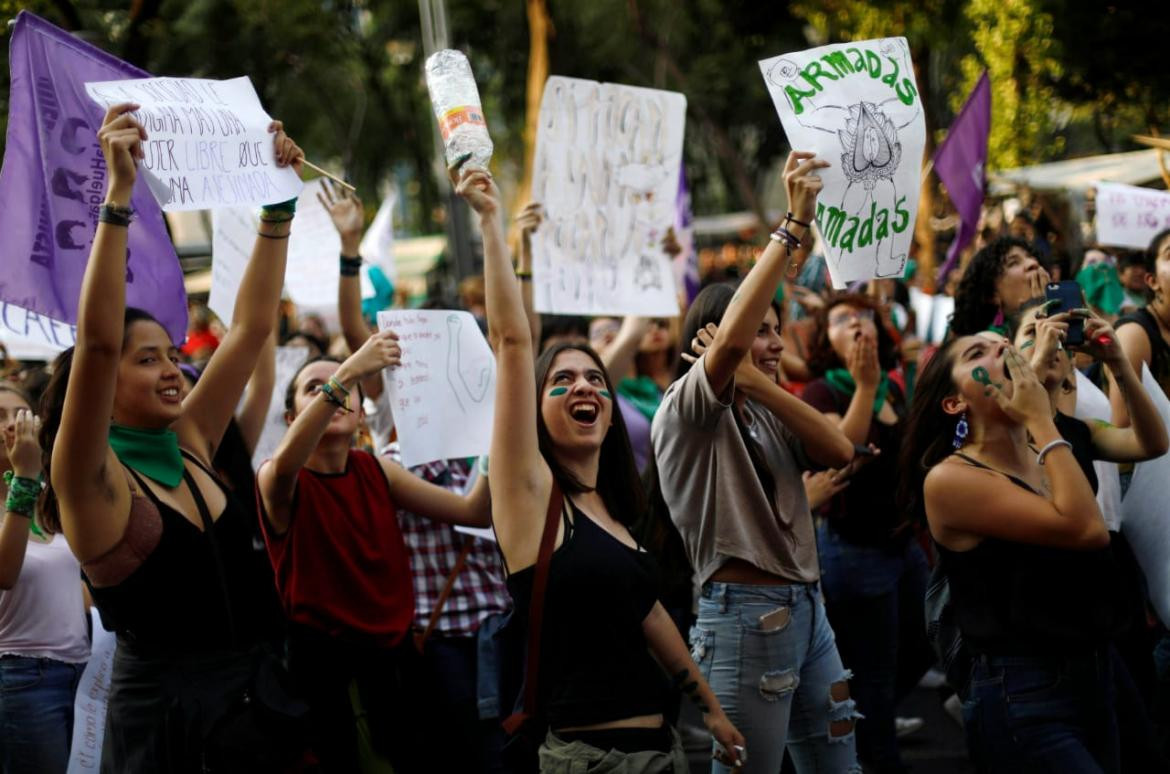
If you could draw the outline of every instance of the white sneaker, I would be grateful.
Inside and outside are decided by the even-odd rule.
[[[902,738],[921,730],[925,725],[924,719],[920,717],[895,717],[895,723],[896,737]]]

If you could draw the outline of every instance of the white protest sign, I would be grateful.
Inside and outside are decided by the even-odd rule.
[[[816,217],[834,287],[843,288],[850,282],[902,276],[912,239],[921,183],[920,177],[925,140],[924,115],[906,39],[900,37],[829,45],[762,60],[759,65],[790,144],[794,150],[811,151],[832,165],[817,172],[825,184],[818,198]]]
[[[1096,195],[1096,216],[1095,225],[1098,243],[1103,245],[1141,249],[1147,248],[1154,235],[1163,229],[1170,228],[1170,192],[1155,190],[1117,183],[1098,183]]]
[[[0,302],[0,341],[11,358],[18,360],[52,360],[61,351],[75,344],[76,326],[55,319],[6,302]]]
[[[367,263],[378,266],[392,283],[397,279],[397,271],[393,256],[393,210],[398,196],[393,189],[382,202],[371,224],[364,235],[360,244],[360,253]],[[365,283],[363,283],[363,298],[373,296],[373,287],[369,288],[369,295],[364,291]],[[363,280],[368,281],[363,273]]]
[[[116,645],[116,636],[104,628],[96,607],[89,610],[93,626],[90,658],[84,669],[75,694],[73,730],[67,774],[80,774],[101,769],[102,752],[109,691]]]
[[[1166,483],[1170,478],[1170,453],[1160,457],[1136,464],[1129,488],[1122,503],[1122,528],[1146,577],[1149,598],[1160,620],[1170,622],[1170,501],[1166,496]],[[1156,406],[1163,423],[1170,429],[1170,401],[1151,374],[1147,365],[1143,363],[1142,372],[1143,385]]]
[[[143,144],[144,159],[138,163],[152,192],[164,211],[192,210],[282,202],[297,196],[302,187],[301,180],[291,167],[276,167],[273,135],[267,131],[272,119],[264,110],[248,76],[224,81],[188,78],[155,78],[86,83],[87,95],[104,108],[127,101],[141,106],[134,114],[144,128],[148,138]]]
[[[534,168],[533,199],[543,204],[545,221],[533,236],[534,303],[538,311],[563,314],[676,316],[679,312],[672,265],[660,242],[674,223],[687,99],[678,93],[554,76],[547,80],[542,97]]]
[[[309,348],[302,346],[281,346],[276,348],[275,375],[273,393],[260,437],[257,442],[252,458],[253,470],[258,469],[263,462],[271,458],[288,428],[285,418],[285,397],[287,389],[297,370],[308,360]]]
[[[250,208],[233,208],[218,208],[212,211],[212,282],[207,306],[230,328],[236,298],[258,229],[259,221],[257,213]]]
[[[322,190],[322,178],[305,184],[297,204],[297,214],[292,222],[285,276],[285,290],[289,298],[302,309],[335,312],[338,304],[340,237],[327,211],[315,195]],[[229,326],[239,286],[253,248],[259,223],[258,211],[251,208],[227,208],[213,212],[212,265],[212,286],[209,298],[209,308]]]
[[[398,432],[403,466],[408,468],[431,461],[483,455],[489,451],[494,410],[495,359],[472,314],[464,311],[434,310],[389,310],[377,312],[379,330],[391,329],[397,332],[402,352],[401,365],[382,372]]]
[[[1101,460],[1094,460],[1093,465],[1098,481],[1097,501],[1108,528],[1112,531],[1119,531],[1121,522],[1121,499],[1120,476],[1117,464]],[[1086,376],[1077,369],[1076,374],[1076,400],[1075,417],[1084,421],[1110,421],[1112,412],[1108,397]]]

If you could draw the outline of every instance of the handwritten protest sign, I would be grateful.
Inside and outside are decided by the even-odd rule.
[[[189,210],[272,203],[288,200],[298,195],[303,184],[291,167],[276,167],[272,135],[267,131],[272,119],[264,110],[248,76],[224,81],[187,78],[155,78],[86,83],[86,91],[93,100],[105,108],[128,101],[141,106],[134,114],[144,127],[148,137],[143,146],[145,158],[138,163],[156,199],[165,211]]]
[[[276,348],[275,375],[273,394],[263,428],[252,457],[253,468],[257,470],[263,462],[271,458],[288,428],[285,418],[285,398],[286,392],[296,372],[308,359],[309,348],[301,346],[282,346]]]
[[[382,372],[398,431],[403,467],[409,467],[437,460],[486,454],[489,450],[494,409],[495,361],[490,349],[473,317],[466,311],[430,310],[389,310],[378,312],[377,321],[380,330],[392,329],[398,333],[402,354],[402,364]]]
[[[0,342],[12,358],[20,360],[50,360],[59,352],[75,344],[76,326],[52,318],[6,302],[0,302]]]
[[[1122,503],[1122,528],[1146,577],[1149,598],[1160,620],[1170,620],[1170,504],[1166,496],[1166,481],[1170,479],[1170,453],[1154,459],[1136,463],[1129,488]],[[1170,429],[1170,401],[1151,374],[1147,365],[1142,365],[1142,383],[1158,409],[1162,422]]]
[[[291,228],[285,282],[286,294],[301,308],[307,310],[335,310],[337,306],[339,277],[337,258],[341,250],[340,238],[327,211],[316,197],[322,186],[321,178],[306,184],[298,198],[297,213]],[[251,208],[225,208],[213,212],[212,263],[212,286],[209,298],[209,308],[223,321],[229,324],[241,280],[253,248],[259,223],[258,211]]]
[[[1096,230],[1098,243],[1105,245],[1141,249],[1147,248],[1154,235],[1163,229],[1170,228],[1170,192],[1155,190],[1117,183],[1098,183],[1096,197]]]
[[[533,198],[544,206],[546,220],[533,236],[534,299],[537,311],[554,313],[677,316],[678,303],[670,260],[660,243],[675,219],[687,99],[678,93],[554,76],[546,82],[541,105],[533,181]]]
[[[75,693],[73,730],[67,774],[78,774],[89,771],[98,772],[101,767],[103,741],[116,642],[115,634],[105,629],[96,608],[91,608],[89,612],[93,624],[90,658],[84,669]]]
[[[827,261],[834,286],[840,288],[851,282],[883,277],[902,277],[912,238],[920,188],[921,163],[925,144],[924,115],[906,39],[900,37],[829,45],[762,60],[759,65],[792,149],[814,152],[832,166],[818,172],[825,184],[818,198],[816,223],[825,244]]]

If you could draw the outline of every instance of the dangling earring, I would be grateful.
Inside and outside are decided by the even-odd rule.
[[[957,450],[962,447],[969,433],[969,427],[965,410],[961,415],[956,425],[953,442],[953,447]]]

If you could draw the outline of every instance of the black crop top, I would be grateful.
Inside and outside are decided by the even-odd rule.
[[[564,540],[551,559],[543,618],[538,699],[553,729],[593,724],[665,712],[665,675],[650,654],[641,624],[657,601],[657,567],[651,553],[629,548],[566,500],[572,512],[572,519],[565,515]],[[506,583],[512,596],[517,623],[526,629],[529,603],[534,577],[534,566],[511,574]]]
[[[126,578],[114,586],[95,586],[85,578],[106,629],[118,632],[118,637],[147,654],[179,654],[233,647],[232,625],[235,631],[235,647],[245,647],[267,637],[274,610],[280,610],[271,568],[264,555],[253,550],[253,530],[246,510],[217,477],[184,451],[184,457],[205,471],[223,490],[228,501],[222,514],[214,520],[210,537],[162,500],[132,471],[137,483],[156,508],[162,523],[158,544]],[[231,617],[230,621],[209,537],[218,545],[231,598]]]
[[[957,622],[965,640],[978,652],[999,655],[1076,655],[1100,646],[1125,629],[1131,620],[1128,612],[1115,603],[1128,592],[1110,548],[1081,551],[1018,543],[994,538],[985,538],[973,549],[955,552],[937,543],[941,563],[949,582]],[[957,454],[969,464],[989,470],[995,470],[962,453]],[[1003,473],[1017,486],[1035,492],[1024,480]]]

